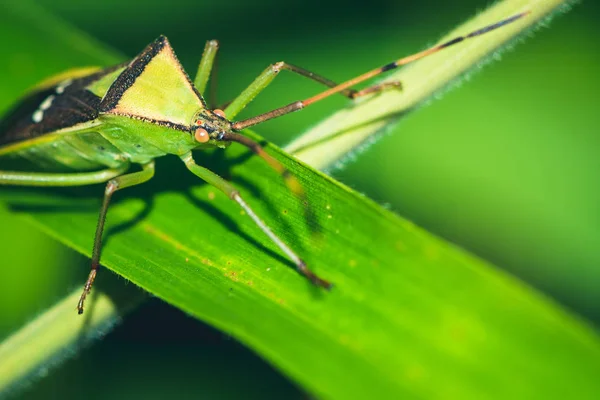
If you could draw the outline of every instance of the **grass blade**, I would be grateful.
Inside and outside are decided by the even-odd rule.
[[[361,101],[335,113],[290,143],[286,148],[293,155],[316,168],[326,169],[335,165],[340,166],[357,151],[363,150],[376,141],[379,136],[412,111],[436,97],[447,87],[460,82],[456,80],[467,72],[479,68],[487,61],[499,56],[500,49],[520,35],[551,17],[554,13],[566,10],[573,0],[504,0],[497,3],[472,18],[442,38],[438,44],[525,11],[532,11],[528,16],[474,40],[469,40],[413,63],[386,77],[383,81],[403,81],[403,91],[390,90]]]
[[[295,244],[313,268],[337,284],[331,294],[314,290],[291,269],[289,264],[228,199],[194,180],[176,160],[160,159],[157,180],[120,196],[109,215],[109,236],[102,263],[155,295],[235,336],[312,392],[325,397],[420,397],[445,395],[456,397],[515,397],[592,396],[599,388],[594,373],[600,366],[600,342],[592,331],[528,288],[498,272],[485,263],[420,230],[331,179],[295,161],[272,146],[268,150],[285,163],[301,178],[316,209],[321,233],[315,238],[305,225],[300,206],[265,165],[240,149],[232,148],[226,161],[209,154],[199,156],[205,163],[230,176],[252,203],[287,239]],[[3,189],[0,198],[15,211],[29,215],[43,230],[88,256],[102,189],[98,187],[69,191]]]
[[[94,340],[101,338],[105,333],[111,330],[113,325],[119,322],[121,317],[137,306],[146,296],[140,290],[128,291],[116,286],[117,290],[107,290],[106,285],[102,291],[94,293],[94,311],[84,318],[73,318],[74,307],[81,293],[79,289],[64,298],[33,321],[0,343],[0,396],[13,393],[35,382],[36,378],[46,375],[49,369],[59,364]]]

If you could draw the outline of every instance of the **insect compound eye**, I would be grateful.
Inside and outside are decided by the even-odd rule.
[[[197,142],[201,143],[205,143],[209,141],[210,140],[210,136],[208,132],[208,131],[203,128],[199,128],[195,130],[194,137]]]
[[[224,111],[219,109],[217,109],[213,110],[213,112],[214,114],[219,116],[223,118],[226,118]]]

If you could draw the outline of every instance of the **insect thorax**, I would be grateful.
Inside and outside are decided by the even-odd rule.
[[[127,161],[144,162],[165,154],[182,154],[198,146],[193,134],[200,119],[215,136],[230,127],[230,122],[207,111],[204,101],[181,66],[166,38],[160,37],[128,64],[90,72],[61,75],[61,79],[48,86],[41,87],[26,98],[3,120],[0,131],[0,158],[8,154],[26,158],[48,169],[53,165],[77,170],[113,165]],[[220,145],[216,139],[205,145]]]

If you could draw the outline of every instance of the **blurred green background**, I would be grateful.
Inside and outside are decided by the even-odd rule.
[[[460,87],[403,120],[392,132],[332,175],[423,227],[511,272],[597,325],[600,321],[600,190],[597,186],[600,168],[600,119],[595,100],[600,88],[598,26],[600,4],[584,1],[533,35]],[[340,81],[420,49],[487,5],[484,1],[464,0],[458,4],[435,0],[417,2],[376,0],[368,2],[328,1],[281,2],[272,0],[204,2],[180,0],[145,2],[37,0],[46,9],[131,58],[161,33],[168,36],[186,69],[193,75],[206,39],[220,39],[218,99],[223,102],[234,97],[271,62],[284,60]],[[24,398],[81,397],[96,398],[141,396],[162,399],[177,389],[180,397],[239,398],[306,398],[305,394],[268,365],[233,340],[153,299],[110,334],[22,394]],[[0,340],[84,281],[88,262],[0,208]],[[258,132],[281,146],[348,101],[340,97],[257,127]],[[320,86],[291,75],[284,74],[240,116],[250,116],[316,93]]]

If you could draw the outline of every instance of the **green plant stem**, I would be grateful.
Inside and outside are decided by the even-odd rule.
[[[147,296],[140,290],[130,285],[126,287],[121,283],[116,291],[97,291],[90,299],[93,306],[84,317],[77,318],[75,307],[81,293],[81,289],[77,289],[3,341],[0,345],[0,395],[4,395],[27,385],[47,372],[48,368],[58,364],[94,339],[101,337],[113,327],[126,314],[140,305]]]
[[[440,43],[525,11],[532,11],[529,15],[513,23],[479,37],[464,42],[413,63],[386,77],[384,81],[402,81],[403,90],[390,90],[356,102],[346,108],[335,113],[287,145],[286,150],[301,160],[318,169],[325,170],[336,164],[342,165],[344,159],[365,148],[403,117],[423,104],[437,97],[441,90],[459,82],[457,79],[469,71],[479,69],[485,62],[498,58],[502,47],[511,44],[514,40],[556,13],[568,10],[573,0],[505,0],[495,4],[466,22],[440,39]]]

